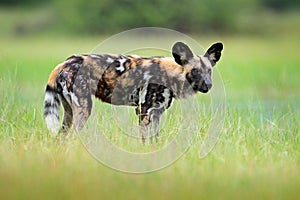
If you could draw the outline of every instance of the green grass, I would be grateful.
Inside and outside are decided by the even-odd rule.
[[[204,159],[198,159],[199,148],[209,124],[205,121],[202,130],[203,134],[196,138],[195,143],[184,156],[172,165],[157,172],[139,175],[121,173],[100,164],[87,152],[77,137],[64,140],[53,136],[47,131],[43,119],[43,101],[45,85],[52,68],[71,54],[89,52],[104,38],[39,37],[17,38],[12,37],[1,38],[0,63],[0,199],[149,199],[297,199],[300,195],[300,92],[299,88],[300,76],[299,37],[288,38],[276,36],[266,38],[252,37],[230,37],[198,38],[199,42],[207,46],[216,40],[222,40],[225,45],[223,57],[217,67],[221,74],[225,85],[227,97],[227,106],[225,122],[220,140],[215,149]],[[116,133],[112,138],[114,142],[124,144],[120,140],[124,137],[119,129],[113,129]],[[108,105],[95,102],[97,110],[106,109]],[[106,119],[103,115],[104,122],[99,127],[105,127]],[[169,124],[179,126],[175,122]],[[198,94],[200,99],[204,95]]]

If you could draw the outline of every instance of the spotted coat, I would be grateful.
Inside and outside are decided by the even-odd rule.
[[[144,128],[151,127],[157,135],[160,118],[163,112],[170,107],[173,100],[187,97],[194,94],[199,91],[205,93],[209,91],[212,86],[211,73],[212,68],[220,58],[223,47],[222,43],[216,43],[211,46],[204,55],[199,56],[192,53],[188,46],[181,42],[177,42],[172,49],[172,53],[173,57],[163,57],[159,56],[151,57],[143,57],[127,55],[95,54],[88,54],[69,57],[66,61],[56,67],[50,75],[46,88],[44,115],[48,129],[55,133],[59,132],[59,106],[61,101],[65,111],[63,122],[61,130],[65,132],[73,125],[76,130],[80,130],[84,125],[91,114],[92,104],[92,95],[104,102],[116,105],[122,105],[135,106],[140,125]]]

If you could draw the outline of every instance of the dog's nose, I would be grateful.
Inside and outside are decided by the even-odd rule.
[[[206,86],[208,89],[209,91],[212,87],[212,85],[213,84],[210,83],[206,84]]]
[[[204,93],[207,93],[209,90],[210,89],[205,82],[203,82],[200,88],[200,91]],[[210,85],[210,87],[211,87],[211,86]]]

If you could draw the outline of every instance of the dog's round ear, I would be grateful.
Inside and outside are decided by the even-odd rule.
[[[218,62],[221,56],[221,53],[223,49],[223,44],[220,42],[213,44],[207,51],[205,54],[205,55],[210,61],[213,67],[217,62]]]
[[[174,58],[176,63],[183,66],[185,64],[192,58],[193,58],[193,54],[189,47],[185,44],[181,42],[176,42],[172,48],[172,54]]]

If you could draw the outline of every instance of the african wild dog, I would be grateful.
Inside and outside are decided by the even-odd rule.
[[[147,130],[150,127],[154,128],[155,134],[158,134],[160,117],[165,110],[169,108],[174,98],[183,98],[198,92],[206,93],[211,89],[212,85],[211,74],[212,68],[220,58],[223,47],[223,43],[215,43],[208,49],[204,55],[195,55],[185,43],[177,42],[172,49],[173,58],[161,57],[145,57],[118,55],[102,54],[101,55],[91,54],[70,57],[64,62],[58,65],[51,73],[46,88],[44,113],[46,122],[48,129],[55,133],[59,133],[59,110],[60,102],[62,102],[64,109],[64,117],[61,132],[67,132],[72,125],[78,131],[82,128],[91,114],[92,104],[92,95],[105,102],[117,105],[128,105],[136,107],[136,113],[139,119],[139,124]]]

